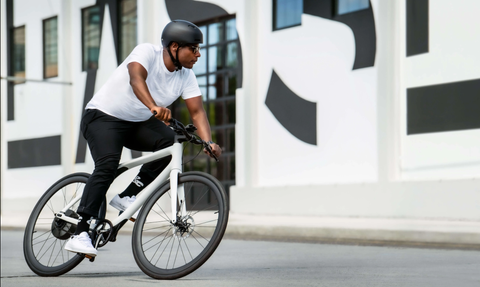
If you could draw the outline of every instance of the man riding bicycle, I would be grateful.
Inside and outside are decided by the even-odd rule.
[[[171,112],[167,107],[182,95],[194,124],[198,129],[198,135],[209,144],[214,154],[219,157],[222,149],[212,141],[210,126],[204,109],[200,90],[194,73],[191,69],[201,55],[199,44],[203,42],[203,34],[195,24],[182,20],[175,20],[166,25],[162,33],[162,47],[147,43],[138,45],[117,69],[87,105],[81,123],[81,130],[88,143],[95,164],[95,168],[85,187],[77,213],[81,216],[75,233],[64,246],[66,250],[96,257],[97,253],[88,234],[90,218],[97,216],[108,189],[115,178],[123,147],[139,151],[156,151],[173,144],[175,133],[164,123],[171,118]],[[152,182],[168,164],[171,156],[157,161],[143,165],[140,171],[126,190],[114,197],[109,204],[123,212],[135,199],[135,196],[146,186]]]

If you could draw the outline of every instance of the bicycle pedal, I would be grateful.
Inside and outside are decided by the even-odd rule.
[[[94,262],[95,258],[95,256],[92,256],[85,254],[85,256],[88,260],[89,259],[90,262]]]

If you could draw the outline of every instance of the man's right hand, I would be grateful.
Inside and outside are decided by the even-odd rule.
[[[151,111],[154,116],[159,120],[166,122],[168,122],[171,118],[171,111],[167,108],[156,106],[152,108],[151,107]]]

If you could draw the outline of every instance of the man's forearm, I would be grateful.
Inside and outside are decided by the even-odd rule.
[[[197,128],[198,129],[197,133],[204,141],[208,141],[207,142],[212,140],[211,134],[210,127],[207,116],[204,110],[196,113],[197,114],[192,115],[192,119],[193,123]]]

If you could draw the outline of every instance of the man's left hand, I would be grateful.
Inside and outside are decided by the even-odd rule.
[[[222,152],[222,151],[221,147],[217,144],[215,143],[211,143],[210,146],[212,150],[212,151],[217,158],[219,158]],[[213,157],[206,151],[208,150],[204,149],[204,152],[211,157]]]

